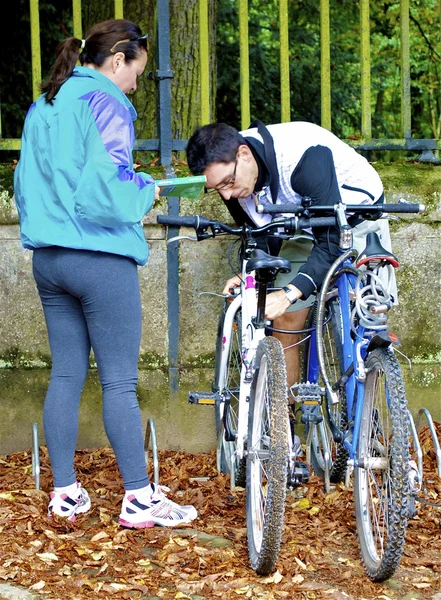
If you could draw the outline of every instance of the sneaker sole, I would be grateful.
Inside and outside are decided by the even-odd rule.
[[[134,523],[127,521],[123,519],[119,519],[118,523],[122,526],[128,528],[142,529],[147,528],[151,528],[155,526],[155,523],[152,521],[147,521],[138,523]]]

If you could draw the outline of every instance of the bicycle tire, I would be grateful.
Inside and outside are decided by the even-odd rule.
[[[370,353],[365,361],[367,372],[365,384],[365,395],[357,455],[357,466],[354,472],[354,487],[356,522],[362,562],[369,578],[376,582],[381,582],[391,577],[399,564],[403,550],[408,515],[409,497],[409,445],[407,411],[407,406],[402,375],[397,359],[390,349],[378,348]]]
[[[322,406],[323,423],[314,427],[311,438],[310,457],[311,465],[316,475],[325,480],[325,455],[326,451],[325,444],[329,447],[331,464],[330,471],[330,482],[338,483],[344,480],[347,465],[348,453],[342,444],[334,442],[330,425],[328,412],[327,408]],[[334,298],[327,302],[326,322],[323,326],[324,354],[328,377],[332,385],[339,380],[344,371],[343,364],[341,322],[341,310],[338,298]],[[345,389],[340,389],[338,393],[340,402],[332,406],[332,417],[341,430],[347,429],[346,400]],[[303,382],[308,380],[310,349],[310,338],[305,343]],[[313,307],[308,316],[306,328],[311,329],[315,324],[316,311]],[[309,431],[309,424],[305,424],[305,435],[307,440]]]
[[[223,331],[226,311],[230,304],[225,301],[219,318],[215,359],[215,375],[212,390],[230,398],[230,405],[227,419],[229,431],[237,431],[239,398],[241,370],[241,309],[239,308],[234,318],[228,360],[228,369],[224,381],[220,381],[220,362],[223,343]],[[225,402],[215,405],[216,434],[217,438],[217,462],[219,471],[226,474],[231,474],[230,465],[236,449],[236,441],[226,441],[223,414],[225,407]],[[240,459],[235,462],[235,486],[245,486],[246,472],[246,458]]]
[[[278,557],[283,529],[288,465],[288,435],[289,427],[286,370],[283,347],[275,337],[265,337],[258,345],[255,362],[256,369],[251,390],[248,432],[246,499],[248,545],[251,566],[259,575],[267,575],[274,570]]]

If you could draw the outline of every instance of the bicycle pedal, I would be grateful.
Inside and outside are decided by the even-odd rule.
[[[296,461],[293,469],[289,471],[288,476],[287,483],[288,481],[288,487],[295,488],[308,483],[310,476],[310,470],[306,463]]]
[[[201,392],[188,392],[188,402],[192,404],[203,405],[213,405],[213,406],[221,402],[221,398],[219,393]]]
[[[293,394],[296,402],[304,404],[317,404],[321,402],[321,398],[324,394],[324,389],[320,387],[317,383],[311,383],[308,382],[296,384],[291,387],[291,391],[295,391],[296,395]]]

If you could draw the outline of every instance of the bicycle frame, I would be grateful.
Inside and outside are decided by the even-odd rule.
[[[246,271],[247,259],[243,259],[242,264],[241,292],[232,302],[226,312],[222,337],[222,350],[220,372],[220,379],[224,381],[226,371],[229,367],[228,362],[228,352],[231,342],[231,334],[234,317],[240,307],[242,311],[241,330],[242,350],[242,357],[240,391],[239,398],[249,398],[254,370],[254,359],[258,344],[265,335],[265,330],[254,327],[253,320],[257,313],[256,281],[253,273],[249,274]],[[238,459],[242,459],[244,455],[244,450],[248,427],[248,402],[240,401],[239,407],[236,454]]]
[[[357,326],[356,339],[352,339],[351,322],[352,318],[350,305],[351,299],[351,290],[355,289],[356,275],[344,271],[339,274],[339,269],[335,271],[338,276],[336,283],[337,293],[332,294],[340,299],[340,311],[342,339],[343,373],[349,373],[345,385],[347,408],[347,421],[350,425],[347,433],[343,441],[344,446],[348,452],[351,466],[357,467],[357,453],[361,420],[363,411],[365,390],[364,383],[366,376],[364,364],[367,354],[367,347],[370,340],[365,336],[368,330],[362,325]],[[312,383],[317,383],[319,379],[320,368],[317,352],[317,332],[315,328],[311,333],[309,366],[307,380]],[[352,262],[347,260],[340,267],[352,266]],[[325,460],[330,460],[330,457],[325,456]]]

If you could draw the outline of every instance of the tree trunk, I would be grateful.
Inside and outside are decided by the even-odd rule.
[[[199,0],[169,0],[170,24],[170,64],[174,77],[171,84],[172,104],[172,130],[174,139],[187,139],[201,122],[199,28]],[[157,19],[157,4],[166,0],[124,0],[124,18],[138,24],[142,31],[149,34],[149,55],[145,75],[138,80],[138,90],[130,97],[138,112],[138,119],[135,125],[138,139],[158,138],[157,123],[158,89],[155,77],[158,68],[156,23]],[[83,27],[85,32],[94,23],[113,17],[114,0],[91,0],[83,3]],[[214,105],[216,84],[215,27],[216,0],[208,0],[209,8],[210,66],[211,114],[210,121],[215,119]],[[147,73],[152,73],[153,79],[147,78]]]

